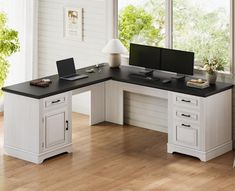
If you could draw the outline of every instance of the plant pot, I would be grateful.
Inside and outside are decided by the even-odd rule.
[[[206,73],[206,77],[209,84],[215,84],[216,82],[217,76],[217,72],[213,72],[212,74]]]

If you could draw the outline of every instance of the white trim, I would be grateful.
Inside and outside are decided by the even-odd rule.
[[[232,141],[230,141],[228,142],[223,144],[218,146],[219,147],[214,148],[204,152],[199,150],[197,151],[193,149],[184,147],[182,146],[172,144],[168,143],[167,146],[167,152],[170,153],[178,152],[179,153],[183,153],[187,155],[193,156],[199,158],[201,161],[206,162],[210,160],[228,152],[232,150]]]
[[[26,21],[25,24],[26,34],[24,35],[27,35],[25,39],[25,55],[26,67],[26,71],[25,75],[26,80],[30,80],[33,78],[37,78],[38,75],[36,74],[38,73],[37,68],[37,46],[38,42],[37,35],[38,31],[37,33],[38,26],[37,28],[38,20],[38,1],[36,0],[32,1],[26,1],[25,8],[25,17]]]
[[[38,5],[38,0],[35,0],[34,3],[34,31],[33,35],[34,37],[33,42],[34,40],[33,53],[33,79],[38,78],[38,8],[39,10]]]
[[[64,153],[71,153],[72,151],[72,144],[70,143],[71,144],[67,144],[53,150],[41,153],[42,154],[30,152],[17,148],[12,147],[8,145],[4,145],[4,154],[10,156],[24,160],[29,161],[36,164],[40,164],[46,159],[59,154]]]
[[[235,56],[235,33],[234,35],[235,31],[235,4],[233,0],[230,0],[230,40],[231,38],[230,43],[230,72],[231,74],[235,74],[234,62]]]
[[[106,37],[107,37],[106,41],[111,40],[109,39],[117,38],[118,36],[118,0],[107,0],[105,1],[106,19]]]
[[[166,0],[166,13],[170,13],[168,14],[166,14],[166,40],[165,44],[166,48],[173,48],[173,4],[172,0]]]
[[[114,10],[115,10],[117,11],[114,11],[113,16],[114,20],[115,18],[114,27],[114,38],[118,38],[118,0],[114,0],[114,4],[113,7],[114,5]]]

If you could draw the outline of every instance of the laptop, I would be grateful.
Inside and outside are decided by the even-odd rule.
[[[60,79],[71,81],[77,80],[79,79],[86,78],[89,76],[84,74],[81,75],[77,74],[75,68],[74,59],[72,58],[68,58],[70,59],[67,59],[56,61],[58,74]]]

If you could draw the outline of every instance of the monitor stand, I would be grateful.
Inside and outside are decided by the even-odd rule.
[[[150,69],[143,69],[143,70],[136,72],[138,73],[134,73],[130,76],[136,77],[140,79],[143,79],[151,81],[159,81],[160,79],[158,77],[154,76],[154,71],[156,70]]]
[[[153,76],[153,74],[154,70],[150,69],[145,69],[143,70],[138,72],[139,75],[146,77]]]
[[[177,80],[185,80],[185,75],[179,74],[176,75],[170,78]]]

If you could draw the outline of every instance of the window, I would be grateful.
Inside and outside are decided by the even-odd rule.
[[[218,1],[212,0],[173,0],[173,48],[187,50],[195,52],[195,61],[200,65],[203,61],[204,55],[218,56],[224,59],[226,63],[229,63],[230,45],[230,0],[216,0]]]
[[[166,37],[165,30],[165,0],[144,0],[140,1],[130,0],[118,0],[119,14],[119,19],[118,26],[119,30],[118,35],[119,33],[119,38],[128,49],[130,42],[156,46],[164,46]]]
[[[231,0],[180,0],[142,0],[138,1],[130,0],[118,0],[118,37],[128,49],[130,41],[131,42],[177,49],[191,51],[195,52],[195,64],[200,67],[202,65],[204,57],[218,57],[224,61],[227,72],[230,70],[230,62],[232,53],[231,46],[232,41],[230,29],[233,28],[230,26],[231,20],[231,15],[230,10]]]

